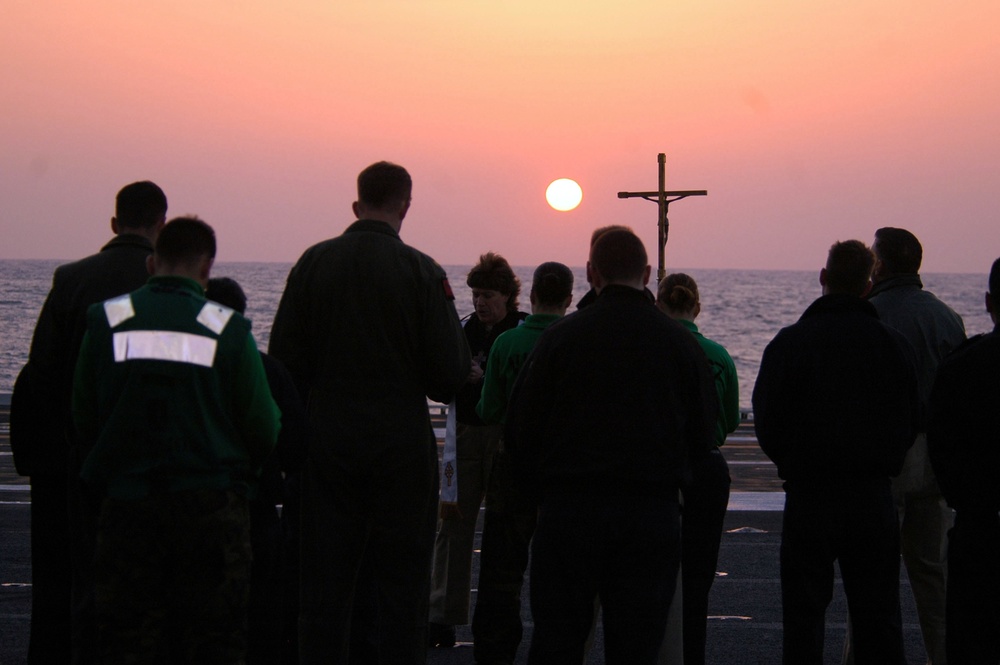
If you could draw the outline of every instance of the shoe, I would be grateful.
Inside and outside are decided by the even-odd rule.
[[[431,622],[429,622],[427,630],[428,636],[428,646],[431,648],[453,648],[456,644],[456,632],[454,626],[447,625]]]

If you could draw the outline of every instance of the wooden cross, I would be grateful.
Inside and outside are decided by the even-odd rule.
[[[660,153],[657,158],[658,164],[658,191],[646,192],[618,192],[617,196],[621,199],[632,198],[640,198],[658,203],[658,259],[657,284],[666,276],[664,259],[665,247],[668,238],[669,222],[667,214],[669,203],[691,196],[704,196],[708,194],[706,190],[665,191],[665,153]]]

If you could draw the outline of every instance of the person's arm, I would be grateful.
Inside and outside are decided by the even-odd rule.
[[[759,446],[779,469],[779,476],[783,471],[787,450],[798,422],[796,390],[802,390],[802,384],[795,384],[788,362],[786,349],[782,348],[781,341],[777,337],[765,348],[752,397],[754,424]]]
[[[446,291],[446,276],[442,268],[438,267],[425,282],[423,309],[424,321],[420,332],[421,370],[426,395],[432,400],[447,404],[453,400],[458,390],[467,379],[472,360],[467,341],[454,306],[454,297],[450,293],[450,286]]]
[[[308,404],[312,373],[315,358],[314,351],[309,342],[308,322],[304,318],[305,309],[299,306],[299,281],[297,277],[299,264],[295,265],[290,273],[273,322],[267,352],[282,363],[289,372],[303,402]]]
[[[75,369],[72,396],[72,414],[74,427],[80,441],[89,446],[93,445],[100,433],[100,426],[96,390],[95,349],[93,349],[92,335],[89,331],[84,335]]]
[[[258,349],[252,335],[248,329],[243,349],[238,362],[234,379],[234,406],[237,426],[247,447],[252,470],[258,470],[267,456],[275,446],[281,425],[281,413],[272,397]]]
[[[489,355],[481,397],[476,407],[476,412],[485,424],[499,424],[504,421],[507,408],[507,393],[508,389],[505,379],[505,374],[506,355],[503,351],[503,345],[499,338],[494,344]]]
[[[729,353],[724,354],[724,367],[721,375],[717,380],[719,381],[720,415],[720,420],[723,424],[725,434],[731,433],[736,430],[740,423],[739,392],[738,377],[734,363]]]

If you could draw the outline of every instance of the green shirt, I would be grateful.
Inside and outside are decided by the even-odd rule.
[[[507,331],[498,336],[491,348],[487,364],[481,398],[476,407],[477,414],[486,424],[501,424],[505,422],[507,406],[516,378],[544,329],[562,317],[555,314],[533,314],[528,316],[522,325]]]
[[[715,442],[718,447],[724,444],[728,433],[733,432],[738,426],[740,422],[738,379],[734,363],[730,355],[723,346],[703,336],[694,322],[680,319],[676,321],[692,332],[706,355],[713,375],[719,404],[719,415],[716,427]]]
[[[187,278],[158,276],[137,291],[89,307],[87,327],[76,368],[73,398],[74,423],[84,445],[90,449],[80,474],[88,483],[119,499],[138,499],[154,491],[247,488],[275,443],[280,426],[280,413],[272,398],[248,320],[229,309],[205,299],[200,284]]]

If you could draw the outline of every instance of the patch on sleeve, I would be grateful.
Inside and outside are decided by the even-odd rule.
[[[130,294],[127,294],[116,298],[105,301],[103,305],[108,323],[111,328],[115,328],[125,321],[135,316],[135,312],[132,303]]]
[[[455,297],[451,286],[448,280],[447,276],[442,278],[442,285],[444,289],[445,293],[449,300],[455,301]]]
[[[207,301],[197,317],[197,321],[217,335],[221,335],[233,314],[233,310],[212,301]]]

